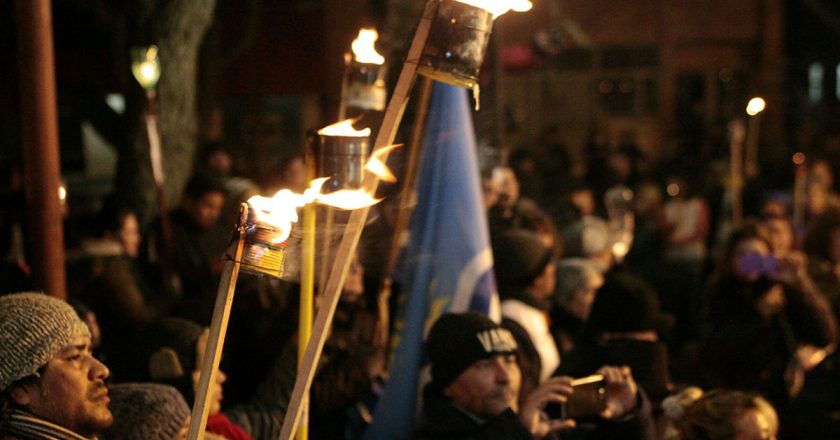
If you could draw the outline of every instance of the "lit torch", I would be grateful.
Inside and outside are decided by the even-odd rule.
[[[749,117],[747,124],[747,135],[745,172],[748,178],[752,178],[758,175],[759,170],[758,161],[758,157],[761,113],[766,109],[766,101],[760,97],[754,97],[748,103],[745,111]]]
[[[271,197],[255,196],[248,200],[249,211],[248,220],[253,226],[249,228],[243,260],[243,270],[285,278],[294,273],[285,266],[287,241],[298,218],[297,209],[314,203],[344,210],[351,210],[372,206],[379,201],[372,192],[361,186],[363,171],[369,171],[384,180],[393,180],[393,175],[381,158],[394,147],[382,149],[365,161],[367,152],[370,129],[356,130],[351,126],[352,120],[346,120],[319,130],[316,136],[310,138],[310,148],[315,150],[318,175],[323,176],[311,181],[309,187],[302,193],[296,193],[284,188]]]
[[[498,16],[511,9],[529,10],[532,4],[526,0],[487,0],[479,3],[475,0],[468,0],[471,4],[449,0],[428,0],[423,15],[411,41],[406,58],[384,113],[374,146],[373,156],[393,143],[417,74],[421,73],[428,78],[472,89],[478,106],[478,76],[494,15]],[[360,238],[368,212],[366,208],[352,211],[341,239],[336,249],[336,256],[325,284],[318,313],[315,319],[312,337],[306,345],[286,411],[280,438],[291,438],[302,418],[309,391],[350,264]],[[368,193],[374,193],[381,178],[369,173],[362,182]]]
[[[168,283],[177,285],[174,273],[171,272],[171,251],[172,235],[165,193],[165,175],[163,165],[163,155],[161,137],[158,125],[158,114],[156,94],[156,90],[161,74],[161,64],[158,45],[151,45],[142,47],[134,47],[130,51],[132,73],[139,85],[144,89],[147,100],[147,108],[144,116],[149,143],[149,151],[152,173],[155,184],[161,227],[163,249],[161,251],[161,265],[164,269],[164,276]]]
[[[498,17],[511,10],[523,12],[531,9],[532,5],[529,0],[431,0],[438,3],[432,22],[429,37],[419,60],[418,73],[443,82],[472,89],[477,102],[479,93],[478,78],[484,55],[488,44],[494,18]]]
[[[345,169],[338,168],[339,172],[312,180],[308,188],[301,193],[296,193],[288,189],[282,189],[270,197],[254,196],[241,206],[240,220],[237,226],[238,239],[233,256],[226,264],[218,290],[205,357],[202,364],[199,386],[194,404],[188,439],[195,440],[205,429],[209,409],[207,405],[210,383],[214,383],[218,368],[237,278],[240,270],[259,275],[268,275],[279,278],[290,279],[298,273],[297,266],[291,265],[297,259],[291,258],[293,230],[299,219],[297,209],[319,204],[346,210],[352,210],[372,206],[378,202],[372,191],[359,185],[345,184],[349,181],[362,182],[361,174],[366,171],[376,175],[380,179],[386,179],[393,175],[382,161],[382,155],[394,147],[386,147],[351,171],[359,176],[348,176]],[[360,145],[360,150],[366,152],[370,129],[356,130],[352,127],[352,119],[320,129],[318,136],[323,139],[319,144],[339,145],[344,144]],[[336,182],[335,191],[327,192],[325,187],[329,181]],[[304,229],[312,227],[307,224]]]
[[[351,44],[352,54],[345,54],[345,69],[342,87],[342,98],[339,111],[339,119],[345,119],[348,108],[363,111],[384,111],[387,101],[386,76],[387,70],[384,57],[376,51],[375,44],[380,34],[373,28],[362,28],[356,38]]]

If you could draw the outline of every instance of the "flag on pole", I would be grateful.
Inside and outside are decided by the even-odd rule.
[[[418,179],[418,199],[410,225],[410,237],[395,275],[404,293],[400,313],[395,324],[396,332],[391,342],[395,348],[390,377],[376,410],[373,422],[366,434],[366,439],[407,439],[411,437],[418,393],[418,377],[425,360],[423,341],[432,323],[444,312],[476,311],[486,314],[496,321],[500,319],[499,303],[492,269],[493,263],[479,173],[475,138],[466,89],[436,82],[428,114],[425,141]]]

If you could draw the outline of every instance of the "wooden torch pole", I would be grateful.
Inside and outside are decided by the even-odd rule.
[[[202,439],[209,414],[209,404],[208,400],[211,384],[215,384],[223,347],[242,257],[244,248],[247,225],[248,205],[244,202],[240,207],[240,217],[238,227],[238,236],[233,259],[226,262],[218,290],[205,353],[202,363],[199,384],[192,410],[192,415],[188,435],[188,440],[195,440]]]
[[[743,160],[744,152],[744,124],[742,119],[736,119],[730,122],[731,139],[730,140],[730,168],[732,215],[732,223],[734,227],[740,224],[743,218],[743,202],[742,195],[744,180]]]
[[[160,132],[158,122],[159,118],[156,89],[146,90],[147,106],[147,111],[145,115],[146,126],[149,143],[150,160],[156,192],[161,225],[164,259],[167,282],[170,281],[172,275],[170,266],[172,253],[172,239],[171,226],[165,193],[165,174],[163,166],[163,156]]]
[[[322,299],[314,322],[312,336],[306,347],[303,364],[299,367],[295,384],[286,413],[280,438],[284,440],[289,439],[299,423],[301,412],[301,404],[311,385],[315,372],[347,273],[370,208],[362,208],[352,212],[338,248],[334,262],[324,290],[325,295]],[[433,0],[428,2],[409,49],[407,57],[388,105],[375,142],[374,152],[392,144],[405,109],[417,72],[417,62],[422,54],[431,26],[437,3]],[[378,186],[379,178],[373,174],[366,172],[363,186],[374,193]]]
[[[386,263],[384,274],[377,300],[378,317],[374,343],[378,347],[387,347],[390,323],[390,313],[389,302],[392,292],[393,279],[392,274],[395,268],[402,244],[402,237],[409,225],[415,202],[417,170],[422,152],[429,104],[434,83],[430,78],[421,76],[419,98],[416,106],[417,111],[409,145],[406,170],[399,202],[399,208],[393,232],[391,245]]]

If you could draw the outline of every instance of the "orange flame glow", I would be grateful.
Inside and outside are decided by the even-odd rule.
[[[297,209],[311,203],[317,203],[345,210],[352,210],[371,206],[381,201],[365,189],[347,190],[341,190],[329,193],[322,193],[322,187],[329,178],[319,178],[311,181],[309,186],[302,194],[294,192],[288,189],[282,189],[276,193],[272,197],[254,196],[249,199],[248,203],[254,211],[259,222],[270,224],[280,231],[272,242],[281,243],[289,237],[292,229],[292,224],[298,221]],[[383,147],[373,154],[365,166],[365,170],[372,173],[387,182],[395,182],[396,178],[384,162],[382,158],[399,145]]]
[[[353,52],[355,60],[360,63],[382,65],[385,61],[384,57],[375,50],[375,43],[378,38],[378,31],[374,28],[361,28],[357,37],[351,44],[351,48]]]
[[[390,152],[401,145],[393,145],[391,146],[385,147],[373,153],[367,163],[365,169],[377,176],[383,181],[391,183],[396,182],[397,180],[384,161]]]
[[[355,119],[346,119],[318,130],[317,134],[324,136],[362,137],[366,137],[370,136],[371,131],[369,127],[362,130],[356,130],[351,124],[357,120]]]
[[[529,0],[456,0],[462,3],[472,5],[488,11],[496,18],[511,10],[519,12],[525,12],[530,10],[533,5]]]

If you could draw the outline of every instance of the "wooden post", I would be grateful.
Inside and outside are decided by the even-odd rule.
[[[27,217],[31,227],[27,239],[31,246],[31,264],[36,285],[50,295],[63,299],[67,299],[62,216],[59,197],[60,169],[57,112],[57,104],[51,6],[50,0],[17,0],[15,5],[19,52],[21,116],[25,179],[25,193],[28,213]]]
[[[284,440],[289,439],[295,430],[301,416],[301,403],[309,391],[324,344],[329,333],[329,329],[349,267],[370,208],[362,208],[352,212],[338,249],[335,258],[314,323],[312,336],[305,350],[304,361],[298,370],[296,381],[285,417],[280,438]],[[395,88],[387,108],[375,142],[374,152],[392,144],[404,112],[417,72],[417,63],[420,58],[430,31],[432,19],[436,10],[437,2],[433,0],[427,2],[425,11],[416,31]],[[367,172],[362,186],[375,193],[380,178]]]
[[[795,177],[793,191],[793,223],[796,229],[803,228],[805,224],[805,206],[807,174],[808,170],[805,160],[804,154],[800,153],[796,153],[795,157],[801,154],[801,160],[797,163],[795,160]]]
[[[751,179],[757,177],[760,170],[758,160],[759,155],[760,127],[762,114],[763,112],[749,116],[747,124],[745,166],[744,166],[746,178]]]
[[[211,384],[215,384],[225,338],[231,308],[245,243],[245,234],[247,227],[248,205],[244,202],[240,207],[240,217],[238,227],[238,237],[233,259],[226,262],[218,290],[205,353],[202,363],[199,383],[192,409],[192,415],[188,435],[189,440],[203,439],[209,412],[208,398]]]
[[[146,127],[149,144],[149,154],[153,177],[155,182],[159,213],[161,220],[161,229],[163,244],[164,257],[166,262],[171,262],[171,247],[172,243],[171,230],[165,193],[165,173],[163,167],[163,157],[160,133],[158,123],[159,119],[157,105],[156,90],[146,90],[147,104],[147,110],[145,116]],[[167,274],[167,279],[172,275]]]
[[[744,139],[745,135],[744,123],[742,119],[736,119],[730,122],[730,173],[732,224],[736,226],[741,223],[743,216],[743,206],[742,193],[744,181],[743,174]]]

